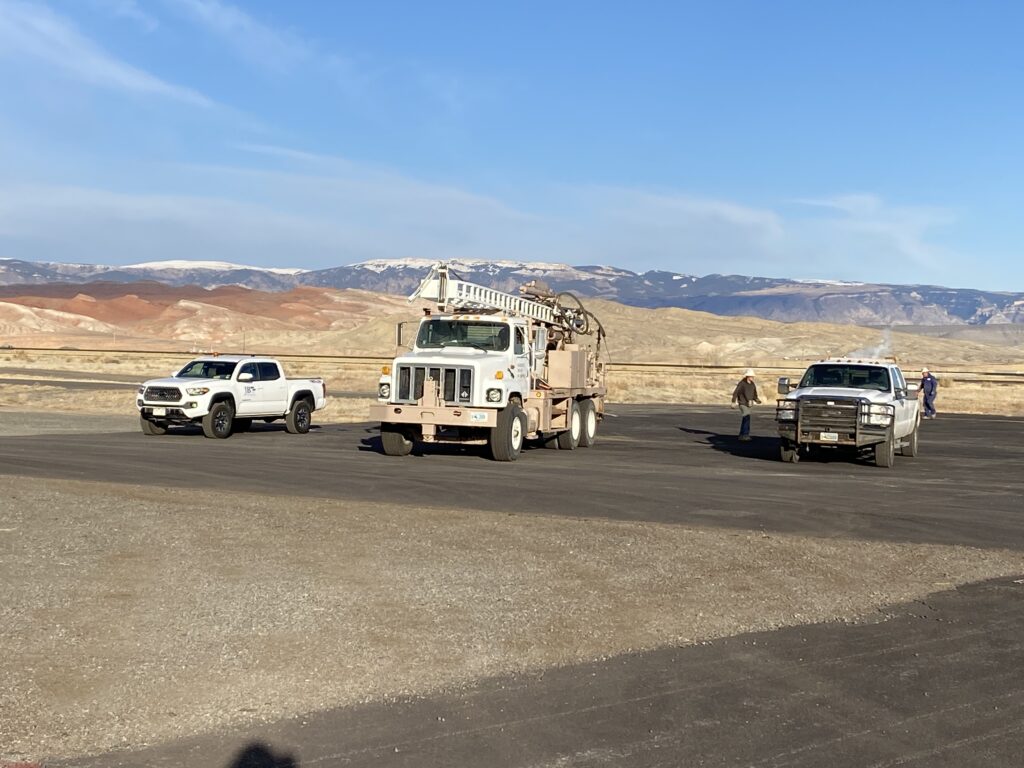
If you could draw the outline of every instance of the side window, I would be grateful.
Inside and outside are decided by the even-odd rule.
[[[273,381],[280,378],[280,373],[277,364],[272,362],[258,362],[260,380],[265,381]]]
[[[517,326],[515,329],[515,334],[514,353],[518,355],[525,353],[525,340],[523,328]]]
[[[253,363],[245,363],[241,368],[239,372],[239,376],[244,373],[248,373],[252,375],[254,380],[259,380],[260,378],[258,369],[257,364]]]
[[[896,389],[906,390],[906,383],[902,374],[901,369],[897,368],[893,368],[892,371]]]

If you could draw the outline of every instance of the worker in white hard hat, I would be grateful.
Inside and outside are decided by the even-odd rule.
[[[753,369],[748,368],[745,372],[743,377],[737,384],[732,395],[732,407],[738,406],[742,415],[739,436],[740,441],[751,441],[750,432],[752,405],[761,403],[754,380],[755,373]]]

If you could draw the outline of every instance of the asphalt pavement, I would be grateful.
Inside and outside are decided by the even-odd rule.
[[[408,505],[453,506],[510,512],[597,517],[867,539],[1024,549],[1024,477],[1016,468],[1024,465],[1023,420],[985,416],[945,415],[923,424],[918,458],[898,456],[893,470],[841,457],[782,464],[768,408],[755,414],[753,441],[742,444],[734,435],[740,418],[726,407],[652,406],[615,406],[601,425],[596,446],[569,452],[531,447],[515,463],[495,463],[478,447],[433,447],[405,458],[383,456],[375,424],[333,424],[317,426],[307,435],[287,435],[282,424],[256,425],[252,431],[220,441],[204,439],[197,428],[175,430],[156,438],[136,432],[49,434],[0,439],[0,473],[229,491],[234,489],[275,494],[382,501]]]
[[[485,680],[473,688],[427,698],[347,708],[251,729],[70,762],[74,766],[418,766],[572,767],[589,766],[875,766],[1018,766],[1024,746],[1024,580],[1012,578],[937,593],[925,601],[893,607],[877,623],[814,625],[740,636],[693,647],[672,648],[527,676]],[[0,473],[206,489],[500,510],[513,514],[571,515],[865,539],[1024,549],[1024,482],[1019,471],[1024,454],[1020,420],[946,414],[923,425],[920,457],[897,457],[895,469],[880,469],[864,461],[820,460],[781,463],[768,409],[755,417],[755,440],[743,444],[733,436],[739,417],[725,408],[617,405],[602,425],[596,447],[571,452],[529,448],[515,464],[493,463],[477,448],[433,448],[402,459],[383,456],[374,424],[325,425],[304,436],[287,435],[279,425],[265,425],[223,441],[206,440],[194,429],[152,438],[138,433],[44,434],[0,440]]]

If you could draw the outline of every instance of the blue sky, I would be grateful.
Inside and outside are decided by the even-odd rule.
[[[222,0],[0,0],[0,257],[121,264],[183,258],[316,268],[386,257],[486,258],[610,264],[630,269],[922,283],[1024,292],[1021,213],[1024,208],[1024,5],[1010,2],[798,2],[482,3],[228,2]]]

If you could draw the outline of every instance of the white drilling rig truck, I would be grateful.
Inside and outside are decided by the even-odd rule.
[[[488,446],[491,457],[498,461],[516,461],[527,439],[564,451],[593,445],[604,412],[605,380],[604,328],[573,294],[557,293],[535,280],[521,287],[519,296],[459,279],[444,262],[434,266],[409,300],[428,300],[433,306],[424,310],[412,347],[383,368],[378,385],[378,404],[371,406],[370,421],[379,421],[383,452],[394,457],[409,454],[416,443],[453,443]],[[403,348],[403,324],[398,325],[397,342]]]

